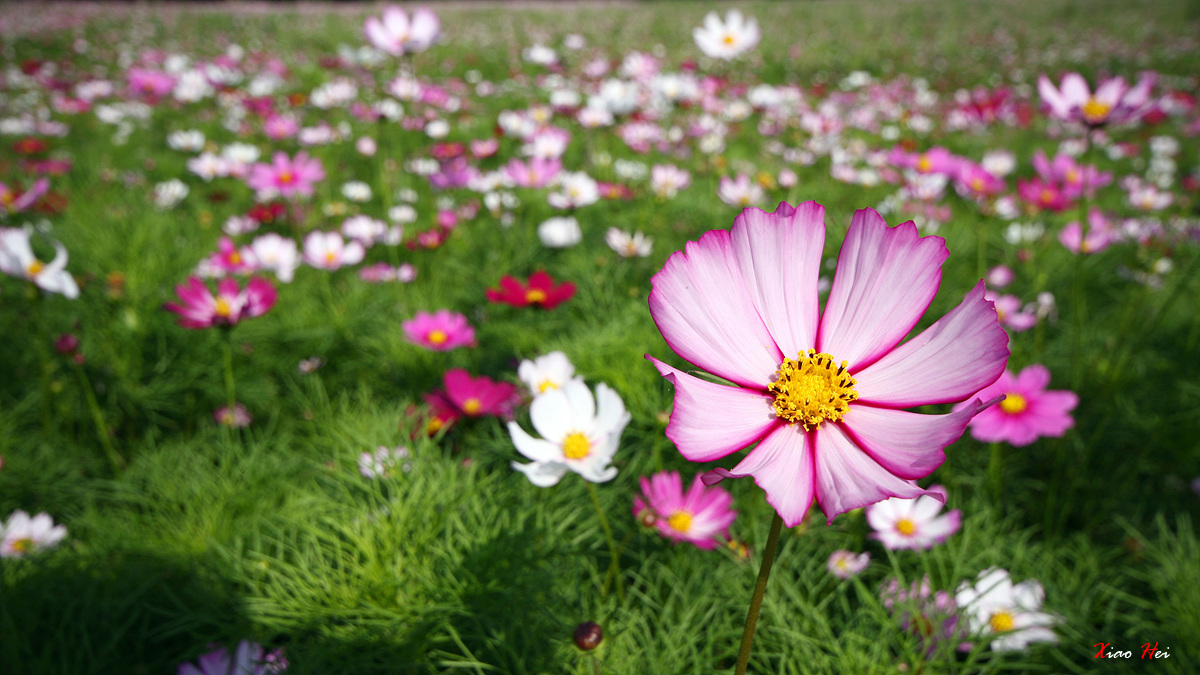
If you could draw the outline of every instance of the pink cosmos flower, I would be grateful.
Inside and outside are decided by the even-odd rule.
[[[761,202],[764,196],[763,188],[759,184],[752,182],[749,176],[745,174],[740,174],[735,178],[721,177],[718,184],[717,194],[720,200],[728,205],[746,207]]]
[[[223,647],[200,656],[195,664],[189,662],[181,664],[176,675],[266,675],[270,673],[279,673],[285,671],[288,665],[281,648],[268,653],[258,644],[245,640],[241,640],[232,655]]]
[[[375,47],[394,56],[401,56],[407,53],[417,53],[427,50],[440,35],[440,21],[436,14],[427,8],[417,8],[410,19],[402,8],[392,5],[383,9],[382,20],[376,17],[369,17],[364,24],[364,30],[367,40]]]
[[[982,405],[976,400],[950,415],[915,415],[900,408],[966,400],[1001,375],[1008,356],[1007,339],[980,281],[956,308],[906,344],[899,344],[925,313],[940,285],[940,266],[950,254],[939,237],[920,237],[912,221],[892,228],[871,208],[856,212],[848,231],[823,314],[820,310],[817,289],[825,231],[823,206],[811,201],[795,207],[782,202],[774,213],[746,208],[730,230],[713,230],[671,256],[652,282],[649,309],[667,344],[685,359],[737,386],[715,384],[647,357],[676,388],[675,403],[666,434],[690,461],[709,462],[757,444],[733,469],[710,472],[705,482],[752,475],[789,528],[802,520],[815,499],[830,521],[838,514],[891,497],[911,498],[930,493],[914,484],[944,462],[944,448],[956,440]]]
[[[516,384],[495,381],[486,376],[473,377],[464,369],[450,369],[443,375],[443,390],[424,396],[435,412],[449,413],[440,416],[452,419],[467,417],[496,416],[509,418],[518,399]]]
[[[1061,87],[1056,88],[1047,76],[1041,75],[1038,81],[1039,94],[1053,116],[1063,121],[1080,122],[1092,128],[1137,119],[1145,110],[1150,102],[1150,92],[1156,81],[1156,74],[1149,72],[1143,73],[1135,86],[1130,88],[1122,77],[1110,78],[1100,83],[1093,94],[1084,77],[1078,73],[1071,72],[1063,76]]]
[[[23,191],[0,182],[0,216],[20,212],[30,207],[49,190],[49,180],[41,177],[30,189]]]
[[[357,264],[363,260],[365,253],[365,249],[359,241],[353,240],[346,242],[338,232],[329,232],[313,231],[306,236],[304,244],[303,257],[304,262],[315,268],[333,271],[343,266]]]
[[[911,499],[890,498],[868,506],[865,513],[867,521],[874,531],[871,537],[880,541],[888,550],[909,549],[928,549],[944,541],[961,528],[961,511],[956,509],[940,516],[946,494],[945,487],[931,486],[928,491],[934,496],[926,495]]]
[[[978,414],[970,423],[972,437],[982,442],[1007,442],[1017,447],[1029,445],[1042,436],[1060,437],[1075,424],[1070,413],[1078,403],[1078,395],[1068,390],[1046,390],[1050,380],[1049,370],[1043,365],[1035,364],[1027,367],[1015,376],[1008,369],[990,386],[979,392],[979,396],[985,399],[1002,395],[1006,397],[1000,403]]]
[[[952,176],[956,174],[963,159],[956,156],[945,148],[938,146],[931,148],[927,151],[919,153],[905,151],[902,147],[897,146],[889,153],[888,158],[889,163],[899,168],[911,169],[921,174],[928,174],[932,173]]]
[[[474,346],[475,342],[474,328],[469,325],[466,316],[443,309],[433,314],[418,312],[414,318],[403,323],[402,327],[408,340],[413,343],[437,351],[448,351],[461,346]]]
[[[515,158],[511,160],[501,169],[503,177],[514,186],[519,187],[539,188],[548,186],[558,175],[562,169],[562,163],[560,159],[554,158],[543,158],[533,157],[527,163]]]
[[[255,163],[250,167],[246,182],[249,187],[257,191],[260,200],[272,199],[277,196],[288,197],[295,195],[311,196],[315,182],[325,179],[325,171],[319,159],[310,157],[302,150],[293,159],[283,152],[276,152],[271,163]]]
[[[1032,163],[1039,176],[1045,181],[1061,186],[1063,193],[1073,198],[1085,193],[1090,198],[1094,197],[1096,190],[1112,183],[1113,177],[1112,172],[1102,172],[1094,166],[1079,164],[1072,156],[1065,154],[1058,154],[1051,162],[1042,151],[1038,149],[1033,156]]]
[[[868,551],[860,554],[855,554],[851,551],[845,550],[837,550],[832,553],[827,562],[827,570],[836,577],[843,579],[848,579],[861,573],[870,563],[870,555]]]
[[[215,297],[202,280],[190,276],[186,283],[176,288],[181,303],[166,303],[165,308],[180,315],[180,325],[185,328],[194,329],[216,326],[232,326],[242,320],[263,315],[272,308],[277,299],[277,292],[270,283],[260,278],[251,278],[244,288],[239,290],[238,282],[230,278],[222,279],[217,285],[218,291]]]
[[[657,473],[648,478],[640,478],[642,494],[634,497],[633,514],[644,524],[655,527],[663,537],[677,541],[687,541],[702,549],[711,550],[729,538],[728,529],[738,514],[731,508],[732,496],[720,487],[705,487],[700,475],[696,476],[685,495],[680,474],[674,471]]]
[[[1089,210],[1088,219],[1088,229],[1085,235],[1082,225],[1077,221],[1073,221],[1067,224],[1060,232],[1058,236],[1059,241],[1069,250],[1073,253],[1093,254],[1103,250],[1120,237],[1113,225],[1100,209],[1094,207]]]
[[[1061,212],[1073,206],[1072,197],[1061,188],[1058,184],[1044,181],[1040,178],[1034,178],[1027,181],[1018,179],[1018,195],[1029,207],[1039,210],[1046,210],[1054,212]]]
[[[220,425],[232,428],[244,428],[249,426],[252,421],[252,417],[244,405],[240,403],[236,403],[231,409],[229,406],[220,406],[214,412],[213,416],[215,421]]]

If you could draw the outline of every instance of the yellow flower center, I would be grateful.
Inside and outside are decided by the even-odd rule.
[[[1042,190],[1039,196],[1040,200],[1042,204],[1049,204],[1053,202],[1055,197],[1054,191],[1048,188]]]
[[[856,381],[846,370],[848,362],[844,361],[835,368],[833,356],[811,349],[806,353],[799,353],[797,359],[784,359],[779,368],[779,378],[767,386],[776,396],[773,406],[777,416],[793,424],[797,422],[801,423],[805,431],[810,431],[824,421],[836,422],[849,412],[849,404],[859,398],[854,388]]]
[[[1113,107],[1109,104],[1098,101],[1094,98],[1089,98],[1087,102],[1082,107],[1082,113],[1085,121],[1092,123],[1103,122]]]
[[[468,398],[462,405],[462,410],[469,415],[474,415],[478,414],[482,406],[480,400],[476,398]]]
[[[685,511],[677,511],[672,514],[668,520],[668,525],[673,529],[681,533],[687,533],[690,529],[692,519],[692,515]]]
[[[330,251],[325,254],[325,259],[327,265],[331,266],[335,264],[337,259],[337,256],[335,252]]]
[[[723,43],[728,46],[732,45],[736,42],[736,37],[732,34],[726,34],[723,38]]]
[[[0,205],[8,206],[14,203],[16,199],[15,193],[11,191],[0,192]]]
[[[539,304],[545,302],[547,298],[546,292],[540,289],[529,289],[526,294],[526,302],[532,304]]]
[[[220,317],[227,318],[232,314],[232,308],[228,300],[222,297],[216,299],[215,308],[215,314]]]
[[[916,527],[912,520],[908,518],[902,518],[896,523],[895,527],[896,531],[905,536],[910,536],[914,534]]]
[[[977,177],[970,180],[969,184],[972,189],[977,192],[982,192],[984,189],[984,183],[983,179]]]
[[[443,427],[445,423],[442,419],[434,417],[429,420],[426,425],[426,431],[427,435],[433,435]]]
[[[448,335],[443,331],[438,329],[434,329],[427,334],[427,341],[436,345],[444,344],[448,339]]]
[[[999,633],[1011,631],[1014,627],[1014,617],[1010,612],[1002,610],[993,614],[990,619],[989,623],[993,632]]]
[[[926,154],[921,154],[918,160],[917,165],[918,172],[927,173],[932,169],[932,162]]]
[[[1065,180],[1068,184],[1075,184],[1080,182],[1080,176],[1079,172],[1075,169],[1071,169],[1066,173]]]
[[[33,278],[42,272],[45,266],[41,261],[34,260],[27,266],[26,271],[28,277]]]
[[[284,171],[278,175],[278,181],[282,184],[287,185],[291,184],[294,180],[294,176],[292,172],[288,171]]]
[[[24,554],[32,550],[34,541],[30,538],[21,538],[23,539],[18,539],[12,543],[12,547],[15,552]]]
[[[565,458],[578,460],[587,456],[590,451],[591,444],[588,438],[583,434],[579,432],[575,432],[566,437],[562,445]]]
[[[1006,413],[1011,414],[1018,414],[1026,410],[1028,406],[1027,400],[1022,395],[1015,393],[1007,393],[1005,399],[1000,404],[1001,410]]]
[[[558,389],[558,385],[550,380],[545,380],[538,385],[539,393],[545,393],[547,390]]]
[[[237,251],[232,251],[229,256],[229,263],[233,265],[238,265],[242,263],[242,258]]]

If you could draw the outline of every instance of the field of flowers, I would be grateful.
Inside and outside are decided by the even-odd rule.
[[[1200,667],[1200,70],[1200,13],[1193,2],[821,3],[223,7],[141,6],[0,6],[0,619],[0,673],[394,673],[1195,673]]]

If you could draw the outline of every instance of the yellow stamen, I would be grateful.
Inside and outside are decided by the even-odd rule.
[[[433,344],[438,345],[445,343],[448,339],[448,335],[442,330],[434,329],[427,334],[427,341]]]
[[[687,533],[690,529],[692,519],[692,515],[685,511],[677,511],[672,514],[668,520],[668,525],[673,529],[681,533]]]
[[[970,180],[969,184],[972,189],[977,192],[982,192],[984,189],[984,181],[980,178],[977,177]]]
[[[999,403],[1002,411],[1009,414],[1018,414],[1026,410],[1028,406],[1028,402],[1022,395],[1015,393],[1007,393],[1005,399]]]
[[[990,619],[989,623],[992,630],[997,633],[1007,632],[1013,630],[1014,626],[1014,617],[1010,612],[1002,610],[993,614]]]
[[[567,436],[564,440],[562,445],[565,458],[570,459],[581,459],[587,456],[590,451],[591,444],[588,438],[583,434],[578,431]]]
[[[896,523],[895,527],[896,531],[905,536],[912,536],[916,529],[915,525],[911,519],[903,518]]]
[[[1096,123],[1103,122],[1107,117],[1112,108],[1112,105],[1098,101],[1097,99],[1090,97],[1086,103],[1082,106],[1082,113],[1085,120],[1090,123]]]
[[[16,200],[16,194],[11,191],[0,192],[0,205],[7,206],[13,204]]]
[[[426,431],[427,435],[433,435],[443,427],[445,423],[442,419],[434,417],[429,420],[426,425]]]
[[[292,183],[295,178],[292,172],[288,171],[284,171],[278,175],[278,180],[281,184],[288,185]]]
[[[547,296],[546,292],[540,289],[531,289],[526,292],[526,302],[532,304],[539,304],[544,302],[547,300]]]
[[[335,264],[337,259],[337,256],[335,252],[330,251],[325,254],[325,259],[327,265],[331,266]]]
[[[545,380],[539,384],[539,393],[544,393],[548,390],[556,389],[560,388],[555,383],[549,380]]]
[[[728,46],[734,44],[737,38],[732,34],[726,34],[723,38],[723,43]]]
[[[230,264],[234,265],[238,265],[242,263],[242,258],[237,251],[232,251],[229,257]]]
[[[917,164],[917,168],[920,173],[928,173],[932,168],[932,162],[926,153],[919,156]]]
[[[482,406],[478,398],[468,398],[462,405],[462,410],[469,415],[474,415],[478,414]]]
[[[28,277],[33,278],[40,274],[45,267],[44,263],[37,260],[34,260],[27,266],[26,271]]]
[[[784,359],[779,368],[779,378],[767,386],[776,396],[773,406],[777,416],[793,424],[797,422],[801,423],[805,431],[810,431],[825,421],[838,422],[849,412],[849,404],[859,398],[854,388],[856,381],[847,371],[848,362],[844,361],[836,368],[831,355],[811,349],[806,353],[799,353],[797,359]]]
[[[216,298],[215,314],[220,317],[227,318],[232,314],[232,307],[228,300],[222,297]]]
[[[24,538],[22,539],[18,539],[12,543],[13,550],[18,553],[27,553],[33,549],[33,540],[30,538]]]

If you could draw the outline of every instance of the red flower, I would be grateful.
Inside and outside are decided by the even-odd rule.
[[[283,204],[277,202],[273,202],[268,204],[255,204],[246,215],[260,224],[270,224],[284,217],[286,209]]]
[[[12,148],[13,152],[19,155],[35,155],[44,152],[47,148],[46,142],[40,139],[33,137],[26,137],[13,143]]]
[[[546,309],[551,309],[571,298],[576,292],[576,286],[570,282],[564,282],[556,286],[553,279],[544,271],[539,270],[530,277],[526,285],[510,275],[504,276],[499,283],[500,289],[486,289],[486,295],[490,302],[507,304],[518,307],[534,305]]]

